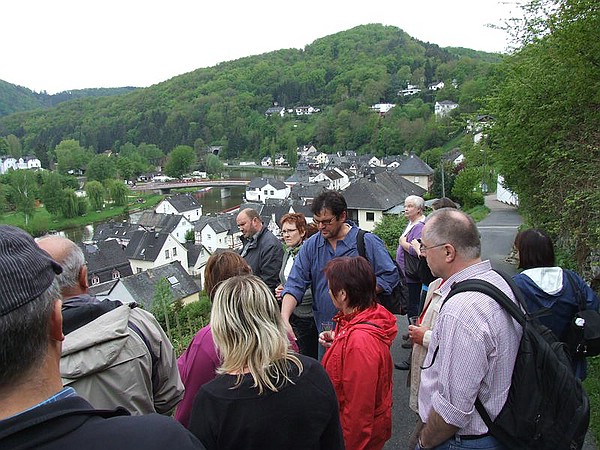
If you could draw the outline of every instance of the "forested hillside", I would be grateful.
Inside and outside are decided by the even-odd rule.
[[[16,85],[0,80],[0,117],[17,112],[29,111],[40,108],[48,108],[69,100],[86,97],[96,97],[116,95],[126,93],[136,89],[132,87],[112,88],[94,88],[65,91],[55,94],[48,94],[45,92],[35,92],[25,87]]]
[[[433,116],[434,101],[452,100],[460,104],[459,113],[474,114],[482,108],[481,100],[489,91],[500,56],[454,48],[447,50],[415,40],[398,28],[379,25],[366,25],[316,40],[303,50],[289,49],[241,59],[194,71],[150,87],[119,96],[99,98],[86,98],[61,104],[52,109],[11,115],[0,119],[0,136],[12,134],[20,139],[25,152],[34,152],[46,167],[56,145],[66,139],[75,139],[83,146],[98,153],[108,149],[117,150],[127,142],[137,145],[142,143],[155,144],[166,153],[181,144],[200,148],[206,145],[223,145],[226,157],[257,157],[277,151],[286,152],[310,141],[323,151],[352,150],[382,155],[424,150],[442,145],[450,139],[455,129],[451,121],[434,121]],[[286,108],[309,105],[321,109],[319,113],[308,116],[265,117],[265,111],[275,103]],[[399,105],[383,117],[371,111],[370,106],[381,101]],[[413,97],[397,95],[409,84],[418,85],[423,91]],[[427,91],[427,85],[442,80],[446,87],[438,91]]]

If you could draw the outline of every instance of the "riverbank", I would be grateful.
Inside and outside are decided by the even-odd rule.
[[[164,198],[164,195],[149,193],[134,193],[130,192],[128,196],[129,200],[127,206],[109,206],[102,210],[98,211],[88,211],[85,215],[72,218],[56,218],[51,216],[43,206],[38,207],[30,221],[26,225],[24,216],[19,213],[8,213],[0,217],[0,223],[16,226],[25,230],[34,236],[40,236],[51,231],[63,231],[105,221],[111,218],[129,214],[135,212],[153,208]],[[143,203],[137,200],[142,199]]]

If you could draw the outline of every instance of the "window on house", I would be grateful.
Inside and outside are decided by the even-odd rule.
[[[374,222],[375,218],[375,216],[374,212],[366,212],[366,221],[373,222]]]
[[[115,279],[119,279],[120,277],[120,273],[117,269],[113,270],[112,275],[112,277],[113,281]]]
[[[93,277],[92,275],[91,281],[92,285],[96,285],[100,283],[100,280],[98,276],[94,275]]]
[[[175,246],[172,250],[172,253],[173,257],[177,256],[177,250]]]
[[[263,191],[264,195],[268,195],[268,190],[264,189],[266,190]]]
[[[136,267],[136,273],[141,273],[142,271],[142,269],[138,267],[137,269]]]
[[[168,259],[170,258],[169,251],[167,248],[165,251],[165,258]]]
[[[272,189],[270,192],[270,195],[274,195],[274,191]]]
[[[414,178],[414,183],[417,183],[415,184],[419,183],[420,179],[420,177],[416,176]]]

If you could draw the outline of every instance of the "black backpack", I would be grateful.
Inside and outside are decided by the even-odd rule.
[[[496,419],[492,421],[479,399],[475,401],[475,406],[488,428],[490,433],[508,449],[581,449],[589,423],[590,413],[589,401],[580,381],[573,374],[568,351],[565,344],[560,342],[548,328],[542,325],[528,313],[523,311],[497,287],[485,281],[477,279],[470,279],[454,284],[444,303],[457,293],[469,291],[482,292],[495,300],[524,328],[512,376],[511,384],[507,400]],[[521,291],[507,274],[497,272],[506,280],[524,311],[527,311]]]
[[[383,292],[377,295],[378,302],[393,314],[398,314],[402,315],[406,314],[406,310],[408,303],[408,290],[402,270],[398,266],[397,262],[389,255],[399,276],[399,283],[393,288],[391,293],[387,294]],[[357,246],[358,254],[368,260],[366,256],[365,243],[364,236],[367,231],[360,229],[359,228],[357,236]]]

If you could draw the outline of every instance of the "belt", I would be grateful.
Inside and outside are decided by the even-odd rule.
[[[490,434],[489,432],[484,434],[478,435],[457,435],[459,434],[455,435],[462,440],[473,440],[483,438],[491,435]]]

